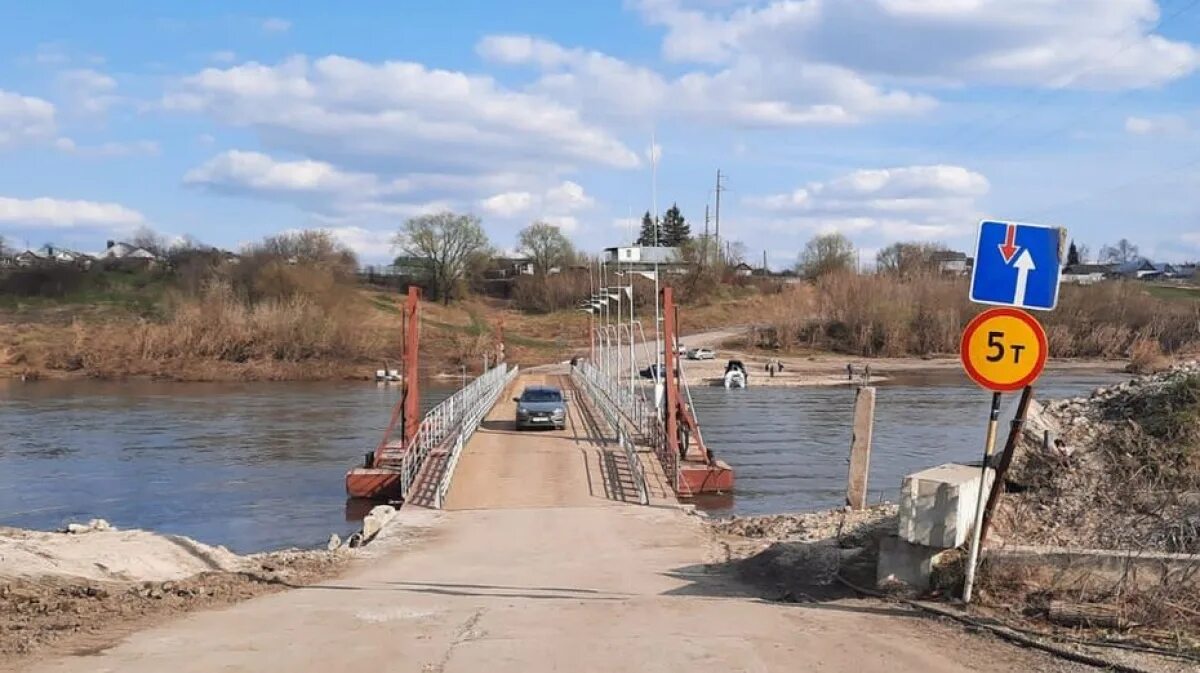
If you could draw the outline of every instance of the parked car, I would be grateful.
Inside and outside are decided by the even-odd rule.
[[[647,367],[639,371],[639,377],[646,379],[660,379],[664,377],[665,373],[665,366],[657,364],[652,364]]]
[[[706,348],[696,348],[688,351],[687,355],[690,360],[712,360],[717,356],[713,350]]]
[[[530,386],[525,388],[520,396],[513,399],[516,404],[515,426],[517,430],[536,428],[545,428],[564,429],[566,424],[566,400],[561,390],[551,386]]]

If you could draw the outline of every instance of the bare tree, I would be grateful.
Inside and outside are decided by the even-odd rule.
[[[3,236],[0,236],[0,257],[8,256],[13,253],[13,249],[9,247],[9,246],[6,240]]]
[[[1123,237],[1115,245],[1111,246],[1106,245],[1101,247],[1099,255],[1100,259],[1106,263],[1115,263],[1119,264],[1134,261],[1140,259],[1139,250],[1138,246]]]
[[[423,260],[431,289],[435,297],[448,305],[457,288],[466,278],[475,261],[491,247],[478,217],[473,215],[458,215],[450,211],[411,218],[407,220],[393,241],[407,255]]]
[[[917,272],[936,268],[935,253],[947,250],[943,244],[922,242],[897,242],[880,250],[876,256],[876,262],[877,270],[882,273],[891,273],[899,275],[910,275]]]
[[[134,234],[130,241],[133,246],[142,248],[160,257],[165,256],[170,246],[166,237],[146,226],[141,226]]]
[[[336,239],[330,232],[322,230],[305,230],[296,232],[288,232],[269,237],[254,248],[254,252],[277,258],[289,263],[327,266],[343,274],[353,274],[357,269],[357,258],[353,251]]]
[[[575,251],[573,245],[557,226],[539,221],[531,224],[520,231],[518,235],[518,248],[521,253],[531,258],[536,275],[546,275],[552,268],[565,266],[575,257]]]
[[[831,233],[817,236],[809,240],[804,250],[801,254],[797,267],[799,272],[809,278],[817,278],[835,272],[854,268],[856,251],[851,241],[840,233]]]

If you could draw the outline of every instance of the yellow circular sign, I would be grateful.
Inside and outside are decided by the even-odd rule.
[[[969,323],[962,336],[960,357],[966,373],[983,388],[999,392],[1015,391],[1032,383],[1042,373],[1048,354],[1046,334],[1039,322],[1026,312],[1013,308],[995,308],[981,313]]]

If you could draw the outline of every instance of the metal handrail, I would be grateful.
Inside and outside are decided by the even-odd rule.
[[[400,491],[403,497],[408,495],[430,451],[443,445],[453,431],[461,427],[468,414],[474,414],[490,393],[494,392],[497,385],[505,380],[507,366],[502,363],[483,374],[432,409],[423,418],[416,434],[402,456],[400,472]]]
[[[487,392],[460,426],[455,439],[455,443],[440,480],[436,494],[435,503],[436,508],[442,509],[449,490],[458,461],[467,442],[495,403],[499,396],[518,375],[519,366],[504,373],[505,366],[503,363],[488,372],[501,372],[497,377],[499,381],[489,383]]]
[[[636,450],[635,444],[629,436],[621,420],[622,413],[613,399],[583,367],[578,366],[572,369],[572,379],[583,388],[614,431],[618,444],[625,453],[638,493],[640,504],[649,505],[649,499],[644,470]],[[589,363],[580,363],[585,366]]]

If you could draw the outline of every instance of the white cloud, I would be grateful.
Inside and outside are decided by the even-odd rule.
[[[262,25],[263,31],[270,33],[281,33],[286,32],[291,29],[292,24],[289,20],[277,17],[273,17],[263,20]]]
[[[825,182],[812,182],[789,193],[747,198],[744,204],[762,213],[766,228],[776,230],[799,229],[821,232],[836,231],[849,234],[869,233],[884,240],[927,239],[963,234],[978,218],[977,199],[989,193],[990,184],[983,175],[959,166],[931,165],[855,171]]]
[[[593,206],[595,202],[591,196],[586,194],[583,186],[571,181],[564,181],[560,185],[553,187],[546,192],[544,199],[544,207],[551,211],[559,211],[572,212]]]
[[[311,160],[277,161],[265,154],[247,151],[231,150],[221,154],[184,174],[184,183],[217,191],[237,193],[297,193],[335,195],[343,197],[358,196],[370,196],[381,190],[377,177],[368,174],[344,172],[327,163]]]
[[[237,56],[235,52],[231,50],[220,50],[209,53],[209,59],[215,63],[225,64],[232,63],[236,60]]]
[[[356,253],[364,261],[389,259],[393,250],[393,239],[397,230],[383,230],[369,229],[358,226],[337,226],[324,229]]]
[[[86,157],[115,157],[138,156],[157,156],[161,151],[161,146],[156,141],[142,140],[127,142],[106,142],[96,145],[79,145],[69,137],[59,137],[54,142],[55,148],[66,153]]]
[[[115,93],[118,84],[111,76],[92,69],[73,69],[58,74],[57,81],[58,87],[74,109],[84,114],[101,114],[105,112],[120,99]]]
[[[436,166],[441,171],[489,173],[513,169],[540,173],[565,171],[582,164],[626,168],[638,166],[638,157],[607,131],[583,121],[577,111],[542,96],[509,91],[489,77],[428,68],[416,62],[371,63],[335,55],[312,60],[299,56],[273,66],[251,62],[226,69],[210,68],[186,78],[161,101],[167,110],[204,113],[232,125],[256,130],[270,145],[332,163],[368,166],[375,170]]]
[[[0,150],[7,148],[50,139],[54,137],[56,127],[55,106],[44,100],[0,90]]]
[[[858,123],[876,117],[913,114],[927,111],[936,104],[931,97],[877,87],[846,67],[817,63],[779,63],[750,56],[737,59],[715,71],[693,70],[671,79],[656,72],[595,51],[572,49],[541,39],[522,35],[497,35],[485,37],[476,47],[483,57],[502,64],[534,66],[543,74],[528,90],[616,119],[677,117],[750,126],[786,126]]]
[[[578,224],[577,220],[569,214],[593,207],[595,203],[594,198],[586,193],[581,185],[568,180],[537,194],[526,191],[511,191],[493,195],[480,201],[480,206],[486,213],[502,218],[508,219],[536,213],[536,219],[560,226],[565,230],[573,230]]]
[[[750,57],[786,68],[815,63],[850,69],[863,75],[963,83],[985,83],[1057,87],[1120,88],[1156,85],[1189,75],[1200,65],[1200,51],[1191,43],[1169,40],[1152,32],[1161,12],[1155,0],[958,0],[946,3],[923,0],[773,0],[756,6],[728,5],[709,11],[683,0],[640,0],[641,10],[649,21],[667,28],[662,51],[671,61],[726,64]]]
[[[1126,119],[1124,127],[1127,132],[1134,135],[1175,135],[1186,133],[1189,127],[1187,120],[1181,117],[1172,115],[1166,115],[1152,118],[1131,116]]]
[[[525,191],[515,191],[497,194],[484,199],[480,203],[480,207],[489,214],[509,218],[529,212],[532,208],[534,203],[534,195]]]
[[[137,211],[115,203],[47,198],[21,199],[0,196],[0,222],[19,225],[60,228],[69,228],[114,225],[137,225],[145,222],[144,216]]]
[[[551,216],[545,216],[538,219],[541,221],[551,225],[557,227],[566,233],[570,233],[574,232],[578,229],[579,223],[576,217],[567,215],[553,215]]]

